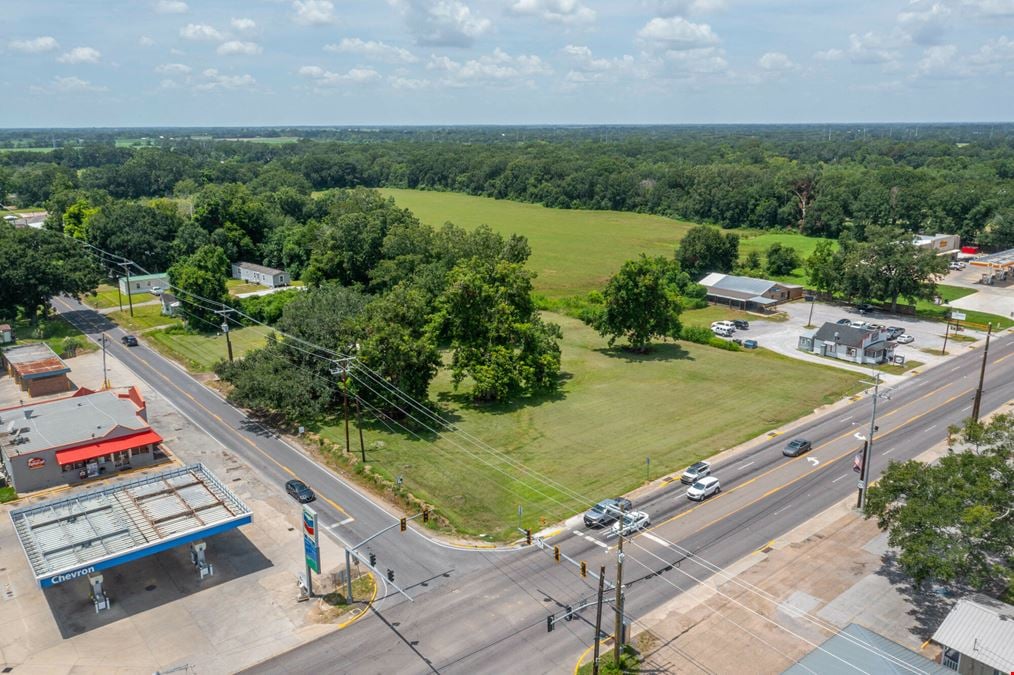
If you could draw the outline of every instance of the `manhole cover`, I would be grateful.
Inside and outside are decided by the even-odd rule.
[[[153,584],[145,587],[145,590],[151,592],[149,591],[154,591],[157,587],[157,586]]]

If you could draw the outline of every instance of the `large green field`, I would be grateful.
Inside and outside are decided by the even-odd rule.
[[[484,223],[501,234],[521,234],[528,238],[532,251],[529,267],[539,275],[534,282],[536,290],[550,297],[575,295],[602,288],[608,278],[618,270],[623,262],[640,254],[672,256],[678,242],[693,224],[657,216],[611,211],[570,210],[552,209],[539,205],[452,193],[383,188],[380,192],[395,199],[398,205],[409,209],[424,223],[439,226],[448,221],[469,229]]]
[[[442,370],[432,386],[431,396],[445,405],[460,428],[524,465],[547,476],[592,501],[628,491],[645,480],[646,456],[651,458],[651,476],[658,477],[758,435],[856,389],[858,376],[850,372],[783,357],[763,349],[731,352],[694,344],[665,344],[643,357],[607,347],[604,339],[578,320],[558,315],[546,315],[563,327],[563,384],[559,394],[512,406],[474,406],[465,395],[452,392],[448,373]],[[390,431],[381,424],[366,430],[369,464],[392,479],[403,475],[407,489],[432,503],[462,532],[511,537],[519,503],[524,508],[524,526],[538,529],[540,515],[552,522],[587,508],[588,504],[540,482],[455,434],[434,442]],[[323,429],[323,436],[344,444],[344,432],[339,426]]]
[[[184,362],[192,370],[203,372],[211,371],[216,363],[227,358],[227,346],[225,337],[221,334],[212,335],[161,330],[156,330],[144,335],[159,351]],[[266,340],[264,329],[248,327],[235,329],[230,332],[230,339],[232,343],[234,358],[240,358],[251,350],[265,346]]]

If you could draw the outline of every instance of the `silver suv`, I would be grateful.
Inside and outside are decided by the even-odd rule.
[[[628,513],[632,511],[632,502],[624,498],[614,498],[603,500],[584,513],[584,522],[587,527],[602,527],[618,520],[620,516],[621,511]]]
[[[699,461],[685,470],[681,476],[681,484],[693,484],[701,478],[708,476],[711,474],[709,462],[704,461]]]

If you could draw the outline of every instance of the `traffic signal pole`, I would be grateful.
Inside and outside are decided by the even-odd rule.
[[[599,671],[599,657],[603,600],[604,594],[605,567],[603,564],[600,569],[599,581],[597,599],[597,607],[595,629],[594,657],[593,664],[593,675],[598,675]]]
[[[980,376],[978,386],[976,390],[971,417],[973,421],[978,422],[980,411],[981,400],[986,366],[992,327],[991,321],[988,325],[988,330],[983,355],[980,372]]]

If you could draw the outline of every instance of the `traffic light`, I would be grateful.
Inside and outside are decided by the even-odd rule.
[[[552,615],[548,615],[550,616],[547,616],[547,632],[552,632],[554,629],[554,618]]]
[[[422,519],[424,523],[428,523],[429,521],[429,510],[427,509],[423,509],[422,515]]]
[[[376,565],[377,559],[376,554],[371,551],[369,554],[369,563],[371,567],[375,567]]]
[[[400,531],[404,532],[407,528],[407,518],[403,517],[400,520]]]
[[[393,583],[395,579],[395,574],[393,569],[388,569],[387,572],[387,577],[389,581]]]
[[[580,564],[580,573],[581,577],[586,577],[587,575],[587,566],[586,562],[582,561]]]
[[[554,546],[554,558],[555,562],[559,563],[561,559],[561,554],[559,546]]]

